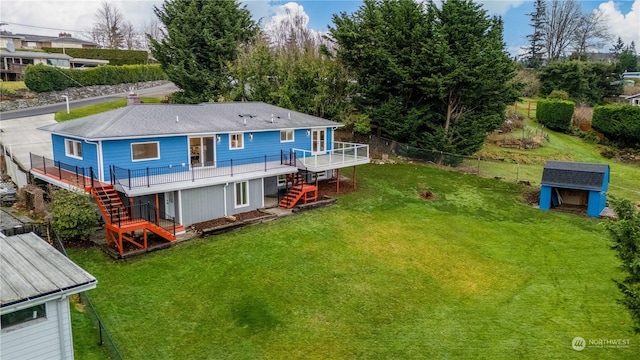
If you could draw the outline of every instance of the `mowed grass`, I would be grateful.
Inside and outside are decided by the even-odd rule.
[[[526,180],[535,185],[540,185],[544,165],[547,160],[569,161],[593,163],[605,163],[610,165],[611,173],[610,185],[608,193],[614,196],[622,197],[640,203],[640,167],[602,157],[601,152],[604,148],[603,146],[586,142],[578,137],[550,130],[544,129],[547,140],[543,146],[536,149],[524,149],[504,148],[486,142],[483,148],[474,156],[490,159],[504,159],[504,162],[484,161],[480,162],[480,172],[483,177],[501,177],[508,181]],[[528,118],[525,123],[527,133],[534,133],[542,131],[542,126]],[[516,130],[514,136],[519,137],[523,130]],[[477,166],[473,161],[469,161],[470,165]],[[525,104],[525,113],[526,117],[526,103]]]
[[[502,181],[451,172],[417,164],[365,165],[358,169],[358,191],[339,196],[335,205],[212,237],[193,240],[165,250],[117,263],[96,249],[70,249],[71,258],[99,279],[98,287],[89,292],[95,305],[126,359],[451,359],[474,358],[497,359],[635,359],[640,349],[640,336],[632,334],[630,316],[615,300],[621,297],[612,279],[622,279],[602,221],[581,216],[537,210],[521,201],[523,187]],[[629,339],[630,347],[618,349],[587,348],[579,353],[570,347],[575,336],[591,339]],[[417,192],[431,190],[436,200],[423,200]]]
[[[55,113],[54,118],[57,122],[65,121],[96,114],[116,109],[127,106],[127,100],[123,98],[118,100],[85,106],[78,108],[70,109],[69,113],[65,110]],[[150,97],[144,97],[140,100],[146,104],[159,104],[161,100],[160,98]]]

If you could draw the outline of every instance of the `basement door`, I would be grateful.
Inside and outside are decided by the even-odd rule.
[[[165,213],[167,218],[172,217],[170,218],[175,218],[175,197],[174,192],[167,192],[164,194],[165,204]]]

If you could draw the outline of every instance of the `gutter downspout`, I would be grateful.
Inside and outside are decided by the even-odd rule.
[[[98,174],[98,180],[104,182],[104,171],[102,161],[102,141],[95,142],[91,142],[91,141],[85,139],[84,142],[88,144],[96,145],[97,160]]]
[[[227,188],[229,184],[228,181],[224,186],[223,190],[224,204],[224,215],[225,217],[228,216],[227,207]]]

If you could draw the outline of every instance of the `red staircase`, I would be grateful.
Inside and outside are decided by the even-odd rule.
[[[142,249],[147,249],[147,230],[171,242],[176,240],[175,232],[184,231],[184,227],[170,220],[169,227],[163,227],[159,225],[161,223],[159,211],[155,210],[156,223],[131,216],[134,212],[134,208],[130,206],[125,206],[119,196],[117,191],[110,185],[98,183],[90,190],[104,218],[106,225],[106,239],[107,245],[115,244],[121,256],[124,252],[123,239],[131,243]],[[136,235],[136,231],[142,231],[142,244]]]
[[[317,186],[307,184],[299,171],[298,173],[287,175],[287,181],[292,183],[292,186],[287,193],[284,198],[280,201],[279,206],[281,207],[290,209],[294,207],[301,201],[305,204],[307,203],[316,201],[318,196],[318,190]]]

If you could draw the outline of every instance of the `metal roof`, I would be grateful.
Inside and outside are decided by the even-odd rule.
[[[17,36],[23,37],[24,41],[33,42],[59,42],[74,43],[95,46],[99,45],[93,41],[80,39],[68,36],[66,37],[56,36],[52,36],[29,34],[14,34]]]
[[[260,102],[228,102],[226,103],[208,103],[196,105],[177,105],[173,104],[163,105],[132,105],[114,110],[73,120],[45,126],[39,129],[54,133],[91,140],[122,138],[133,138],[211,133],[252,132],[296,128],[331,127],[343,126],[339,123]]]
[[[567,188],[574,188],[592,190],[601,190],[604,186],[605,176],[609,171],[609,165],[605,164],[598,164],[571,162],[547,161],[544,167],[541,184],[546,185]]]
[[[97,280],[91,275],[63,255],[42,239],[33,233],[5,237],[0,235],[0,308],[36,299],[40,299],[48,295],[64,293],[71,294],[96,287]]]

